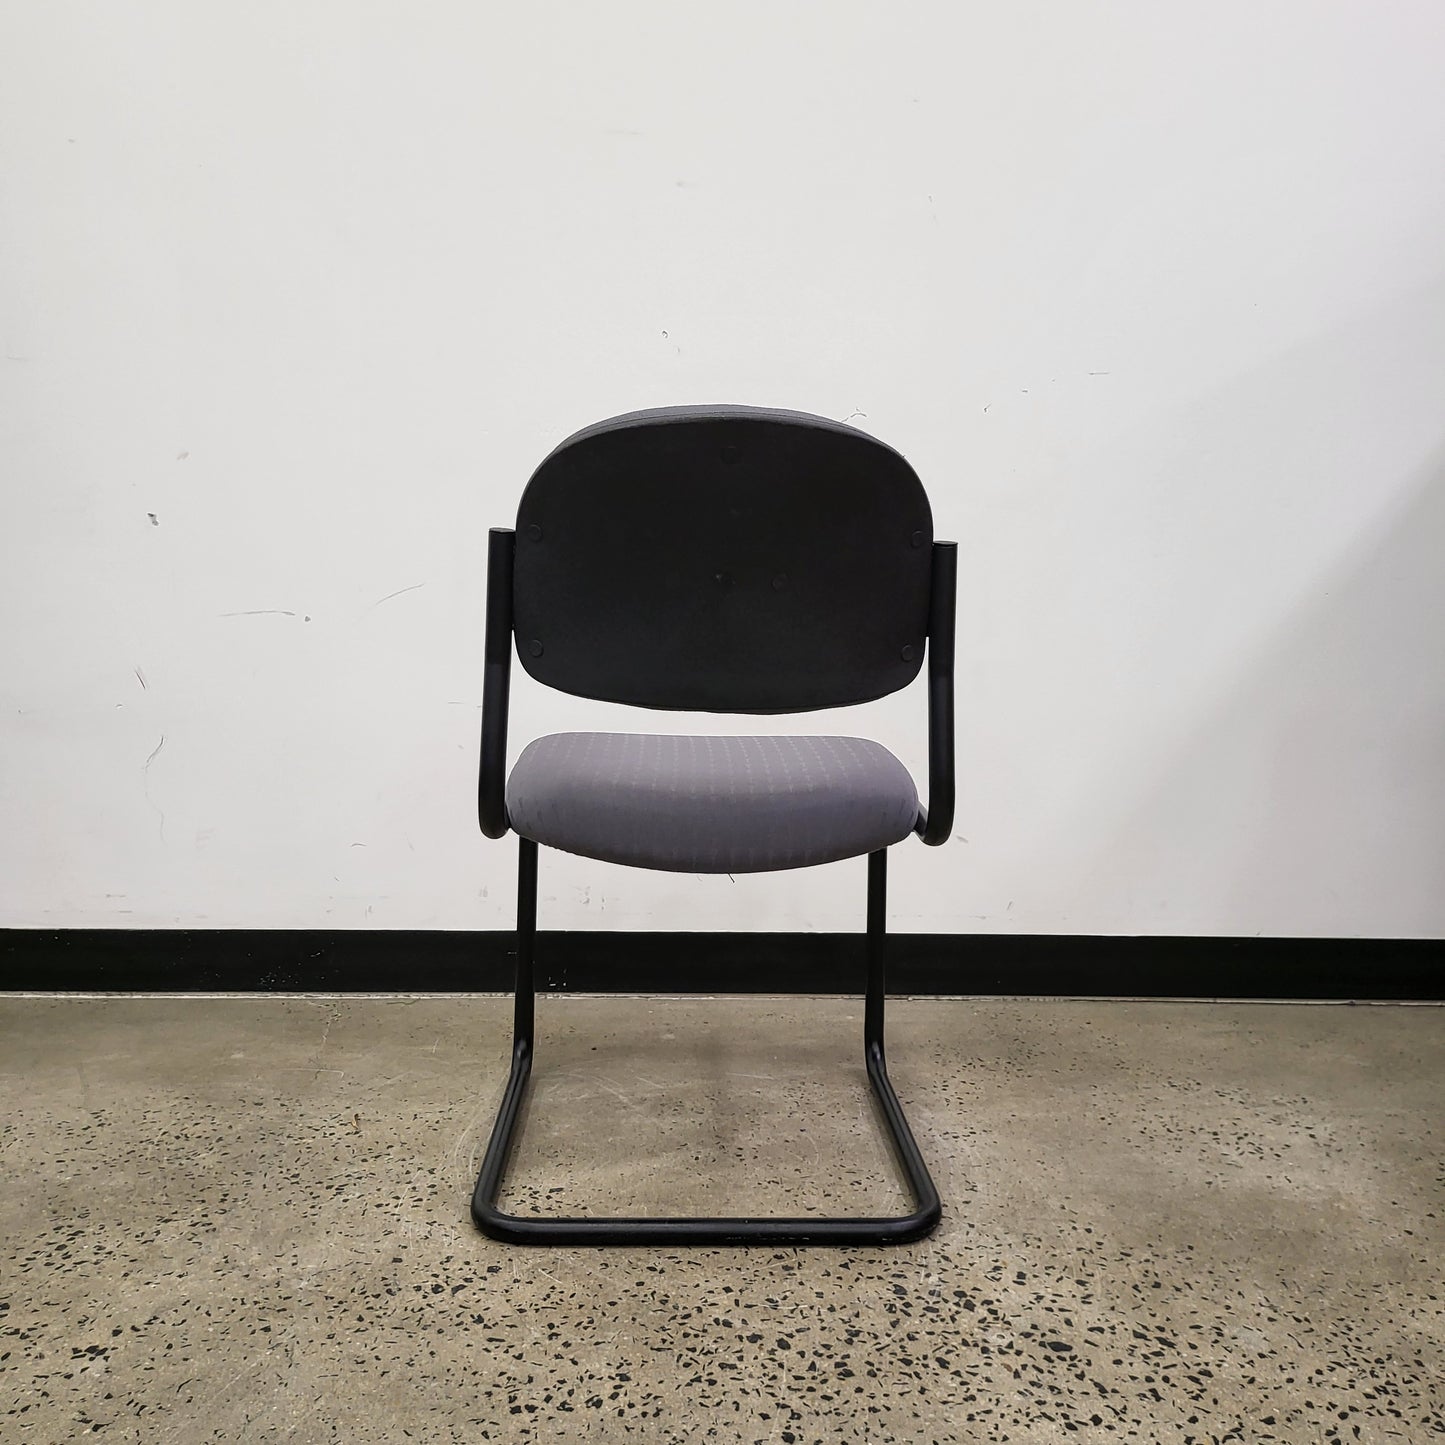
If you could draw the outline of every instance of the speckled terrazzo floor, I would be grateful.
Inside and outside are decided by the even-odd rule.
[[[927,1243],[886,1250],[519,1250],[488,1242],[469,1224],[467,1200],[505,1073],[508,1006],[500,999],[60,999],[0,997],[4,1182],[0,1219],[0,1440],[190,1441],[869,1441],[1424,1442],[1445,1436],[1445,1136],[1445,1010],[1423,1008],[897,1001],[890,1006],[891,1072],[946,1200],[943,1226]],[[901,1202],[866,1101],[853,1002],[763,999],[662,1002],[556,997],[540,1000],[537,1087],[508,1202],[516,1209],[873,1209]]]

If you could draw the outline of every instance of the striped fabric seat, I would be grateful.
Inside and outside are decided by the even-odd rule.
[[[729,873],[791,869],[868,854],[902,840],[913,830],[920,809],[915,785],[907,769],[887,748],[866,739],[830,736],[694,736],[566,732],[539,738],[522,751],[507,782],[506,803],[510,826],[523,838],[571,853],[636,867],[678,872]]]

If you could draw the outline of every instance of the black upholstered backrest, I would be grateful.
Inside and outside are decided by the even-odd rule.
[[[536,680],[575,695],[648,707],[742,713],[794,712],[871,701],[904,687],[920,670],[928,624],[932,533],[931,510],[918,476],[897,452],[850,426],[807,414],[736,406],[665,408],[615,417],[578,432],[553,451],[535,471],[518,506],[513,583],[514,624],[520,661]]]

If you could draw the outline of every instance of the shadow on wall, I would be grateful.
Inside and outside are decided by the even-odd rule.
[[[1382,465],[1378,489],[1381,507],[1336,561],[1324,569],[1234,680],[1216,678],[1217,705],[1205,707],[1132,802],[1101,791],[1093,799],[1104,834],[1085,869],[1076,871],[1065,906],[1082,916],[1108,896],[1120,910],[1113,927],[1126,932],[1425,937],[1445,935],[1445,446],[1410,478],[1391,477]],[[1380,339],[1353,327],[1304,359],[1304,368],[1338,384],[1350,372],[1370,378],[1357,393],[1325,384],[1313,403],[1319,422],[1311,443],[1332,431],[1329,409],[1348,400],[1379,412],[1372,424],[1383,441],[1391,435],[1390,388],[1419,389],[1421,375],[1403,376],[1388,344],[1353,351],[1342,374],[1342,344]],[[1231,578],[1225,568],[1199,606],[1227,605]],[[1211,524],[1247,532],[1250,519],[1238,516]],[[1303,424],[1296,387],[1291,425]],[[1217,396],[1208,406],[1211,428],[1218,424]],[[1426,317],[1441,309],[1416,296]],[[1240,402],[1240,390],[1230,387],[1229,406]]]
[[[1244,920],[1241,930],[1313,935],[1434,936],[1445,934],[1445,461],[1443,456],[1381,536],[1369,539],[1307,609],[1302,607],[1243,676],[1230,698],[1205,720],[1128,813],[1107,851],[1110,874],[1124,874],[1132,930],[1208,932],[1210,919]],[[1166,900],[1172,880],[1187,878],[1199,918],[1178,917]]]

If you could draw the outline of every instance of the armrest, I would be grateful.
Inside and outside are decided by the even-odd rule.
[[[954,662],[957,560],[957,543],[935,542],[932,549],[932,580],[927,645],[929,712],[929,796],[927,806],[921,809],[915,830],[926,845],[936,846],[948,840],[952,830],[955,804],[954,756]]]
[[[505,797],[507,735],[510,674],[513,639],[512,588],[515,532],[507,528],[492,528],[489,537],[482,716],[478,809],[481,831],[490,838],[501,838],[508,830]]]

